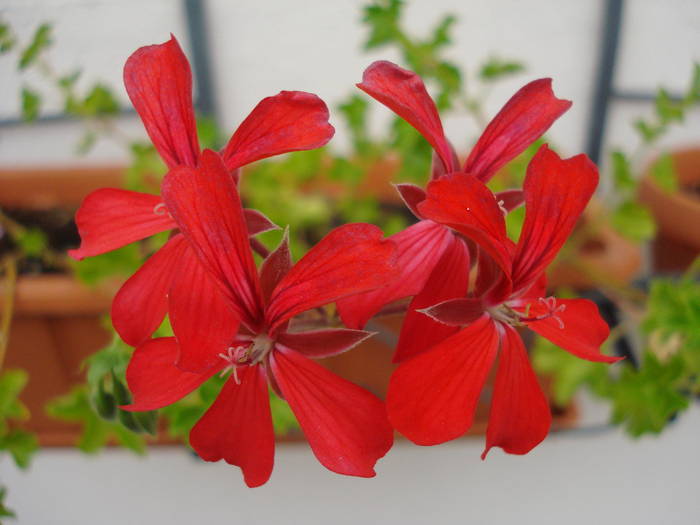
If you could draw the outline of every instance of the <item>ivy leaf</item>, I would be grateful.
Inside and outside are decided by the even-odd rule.
[[[337,107],[341,113],[350,132],[353,145],[355,152],[361,155],[367,153],[369,144],[367,128],[367,116],[369,104],[364,98],[358,95],[353,95]]]
[[[632,191],[636,188],[636,183],[632,173],[630,162],[626,155],[620,151],[613,151],[611,154],[612,171],[615,188],[618,192],[627,192]]]
[[[524,71],[524,65],[518,62],[510,60],[506,60],[496,57],[492,57],[480,67],[479,76],[483,81],[490,82]]]
[[[5,487],[0,486],[0,518],[6,517],[13,518],[15,517],[15,513],[11,510],[5,505],[6,489]]]
[[[118,423],[107,422],[94,412],[85,386],[77,386],[67,394],[56,398],[47,403],[46,408],[47,413],[52,417],[62,420],[79,422],[83,425],[83,430],[76,447],[87,453],[94,453],[100,450],[113,438],[126,447],[139,454],[145,453],[145,442],[143,437],[128,430]]]
[[[52,29],[50,25],[45,23],[39,26],[35,32],[32,41],[24,50],[21,55],[18,68],[21,70],[25,69],[34,62],[42,51],[50,46],[52,42],[51,37],[51,33]]]
[[[24,370],[15,369],[11,370],[5,370],[0,377],[0,435],[4,435],[8,431],[7,426],[7,420],[21,421],[28,419],[29,413],[26,407],[19,399],[19,395],[26,384],[28,379],[27,373]]]
[[[21,103],[22,119],[27,122],[34,121],[38,116],[41,104],[41,98],[38,93],[25,86],[22,88],[21,95]]]
[[[16,44],[16,40],[9,25],[4,22],[0,22],[0,54],[4,54],[12,50]]]
[[[19,235],[15,237],[15,239],[24,255],[28,257],[37,257],[48,247],[48,240],[46,234],[41,230],[37,228],[28,228]]]
[[[0,437],[0,450],[4,450],[10,453],[13,458],[16,465],[22,469],[26,469],[29,465],[32,455],[39,447],[36,435],[26,431],[18,429],[13,429],[8,433]]]
[[[456,23],[457,19],[454,15],[446,15],[438,24],[433,32],[433,35],[431,43],[431,48],[436,49],[445,46],[451,43],[452,41],[450,33],[452,26]]]
[[[365,49],[371,49],[379,47],[390,42],[395,39],[398,33],[397,28],[398,21],[401,15],[403,4],[402,0],[381,0],[364,8],[363,13],[363,21],[370,29],[370,33],[364,45]]]
[[[676,174],[673,158],[669,153],[663,153],[654,164],[651,170],[651,174],[656,183],[664,190],[668,192],[674,192],[678,190],[678,180]]]
[[[665,363],[658,360],[654,354],[646,352],[641,368],[635,371],[630,365],[623,368],[613,392],[613,406],[612,419],[614,423],[623,424],[631,435],[637,437],[647,433],[657,434],[663,430],[671,418],[688,407],[688,399],[679,391],[678,384],[683,375],[683,365],[680,359],[674,358]]]
[[[73,88],[78,80],[82,72],[79,69],[73,72],[60,77],[58,80],[58,84],[62,89],[67,90]]]
[[[533,365],[538,372],[552,376],[552,393],[555,404],[559,406],[565,406],[570,402],[577,390],[585,384],[593,377],[602,373],[606,373],[605,365],[580,359],[559,348],[548,340],[538,336],[535,341],[532,355]]]
[[[118,102],[110,87],[101,84],[95,84],[83,101],[81,110],[84,115],[95,116],[112,115],[118,113],[120,109]]]
[[[700,102],[700,63],[695,63],[693,66],[693,70],[690,85],[685,97],[684,102],[688,105]]]
[[[638,242],[651,239],[654,235],[656,231],[656,224],[653,217],[647,208],[636,202],[631,200],[621,203],[614,211],[611,218],[611,225],[621,234],[631,240]]]
[[[640,119],[634,123],[634,127],[639,133],[643,141],[648,144],[652,142],[657,138],[663,133],[665,128],[662,126],[657,126],[649,123],[644,120]]]
[[[682,121],[684,116],[684,109],[682,103],[677,101],[674,101],[665,89],[662,88],[658,90],[655,102],[655,109],[661,123],[666,124],[676,121]]]

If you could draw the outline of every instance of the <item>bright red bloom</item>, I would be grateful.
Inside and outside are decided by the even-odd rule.
[[[432,178],[438,178],[446,174],[458,172],[467,173],[484,182],[488,181],[498,169],[523,151],[546,131],[556,119],[570,107],[571,102],[555,98],[551,88],[551,79],[538,79],[521,88],[505,105],[487,127],[475,145],[465,164],[460,167],[456,154],[445,136],[437,108],[419,76],[390,62],[378,60],[367,68],[358,87],[385,105],[418,130],[433,147],[436,155]],[[354,296],[339,303],[338,308],[344,323],[353,328],[360,328],[387,303],[405,297],[423,294],[422,300],[440,300],[455,296],[448,288],[437,296],[425,285],[428,280],[441,280],[441,275],[431,276],[433,269],[438,273],[447,261],[438,264],[448,247],[455,242],[446,228],[437,226],[419,210],[418,206],[425,198],[425,190],[412,184],[398,184],[397,188],[407,206],[422,221],[391,237],[398,245],[400,278],[392,285],[370,293]],[[405,322],[399,347],[409,352],[416,350],[419,340],[412,336],[417,333],[438,334],[443,330],[429,319],[411,315]],[[505,209],[510,210],[522,204],[522,191],[509,190],[497,194]],[[457,249],[448,251],[458,257]]]
[[[169,42],[140,48],[128,59],[124,69],[124,80],[127,91],[156,149],[169,169],[181,166],[196,167],[200,155],[192,99],[192,82],[189,64],[176,39],[172,37]],[[328,122],[328,109],[322,100],[310,93],[283,91],[277,95],[263,99],[237,129],[222,152],[226,168],[237,178],[237,169],[256,160],[292,151],[316,148],[325,145],[335,132]],[[176,224],[160,196],[119,189],[106,188],[95,191],[86,197],[76,215],[76,221],[81,237],[81,247],[68,253],[76,259],[102,254],[157,233],[175,228]],[[126,282],[114,299],[112,310],[112,320],[116,330],[127,343],[136,346],[149,337],[162,321],[168,308],[166,297],[178,267],[197,262],[191,249],[177,234],[147,261],[142,268]],[[254,210],[245,211],[250,236],[276,227],[264,215]],[[192,288],[189,292],[198,298],[198,289]],[[198,277],[203,281],[209,278],[203,273]],[[214,286],[208,283],[202,285],[205,289]]]
[[[333,374],[308,358],[327,357],[347,350],[371,335],[365,331],[333,328],[308,332],[290,331],[290,320],[300,313],[385,284],[395,268],[395,247],[375,225],[351,224],[334,229],[293,266],[285,238],[278,249],[268,256],[258,272],[250,249],[244,216],[236,186],[216,152],[204,151],[198,168],[176,167],[164,178],[163,195],[169,210],[199,259],[197,264],[212,276],[216,287],[201,295],[209,304],[193,304],[187,300],[171,304],[171,321],[176,338],[153,339],[137,348],[127,371],[127,380],[135,399],[131,410],[148,410],[167,405],[185,396],[218,371],[233,371],[216,401],[190,432],[190,442],[196,452],[207,461],[223,460],[241,467],[248,486],[264,484],[273,470],[274,442],[267,388],[268,382],[291,406],[318,460],[330,470],[343,474],[367,477],[374,476],[374,465],[390,448],[394,438],[382,401],[369,392]],[[181,267],[177,284],[195,288],[199,282],[181,283],[192,278],[188,268]]]
[[[421,311],[453,332],[438,334],[439,342],[426,351],[401,355],[402,363],[391,378],[387,402],[390,420],[399,431],[418,444],[432,445],[456,438],[468,430],[471,425],[476,405],[490,370],[500,352],[492,399],[484,458],[490,447],[499,446],[509,453],[525,454],[543,440],[549,430],[551,415],[546,399],[539,386],[516,327],[526,326],[572,354],[586,360],[611,363],[619,359],[600,354],[600,347],[610,331],[593,302],[587,300],[545,298],[544,271],[564,243],[597,186],[598,176],[595,166],[583,154],[564,161],[544,145],[530,162],[524,186],[526,218],[517,246],[506,238],[503,214],[492,193],[475,177],[463,174],[450,175],[429,183],[426,200],[418,206],[425,217],[450,227],[477,242],[480,246],[479,271],[473,292],[432,305],[420,304]],[[461,248],[461,271],[444,267],[442,288],[466,289],[465,278],[470,268],[465,248]]]

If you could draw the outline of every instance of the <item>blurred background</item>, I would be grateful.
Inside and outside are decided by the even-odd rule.
[[[557,523],[697,523],[700,517],[692,466],[699,464],[700,290],[697,259],[700,248],[700,3],[691,0],[491,1],[325,1],[123,0],[4,0],[0,5],[0,253],[3,273],[0,366],[0,519],[12,509],[19,524],[189,523],[210,519],[256,523]],[[520,458],[493,451],[486,462],[479,460],[488,408],[487,397],[472,435],[438,447],[422,448],[401,440],[378,466],[375,480],[341,478],[317,464],[284,404],[272,398],[280,442],[270,483],[253,491],[245,487],[237,467],[201,462],[179,443],[214,396],[217,384],[170,410],[134,422],[102,404],[119,400],[130,349],[114,337],[107,314],[113,292],[166,237],[162,237],[75,264],[64,253],[79,243],[72,217],[83,197],[98,187],[113,186],[156,192],[164,170],[127,98],[121,78],[124,62],[137,47],[166,41],[173,33],[192,64],[202,144],[220,147],[260,99],[283,90],[310,90],[328,103],[336,135],[327,148],[258,164],[245,172],[242,190],[247,203],[298,234],[293,250],[297,258],[332,225],[352,221],[374,221],[391,234],[412,222],[388,182],[426,183],[431,148],[385,108],[353,88],[370,62],[386,58],[421,74],[440,107],[447,134],[460,156],[465,156],[487,122],[518,88],[534,78],[551,77],[556,96],[574,101],[572,108],[553,125],[546,138],[564,157],[585,152],[601,166],[601,189],[549,276],[552,291],[594,298],[613,330],[607,350],[627,358],[613,370],[579,362],[539,340],[530,341],[531,356],[550,395],[555,421],[553,434],[529,455]],[[400,318],[375,321],[382,334],[374,342],[326,366],[382,395],[391,369],[389,361]],[[533,147],[493,180],[496,188],[519,186]],[[518,235],[523,210],[509,216],[509,234]],[[277,239],[274,232],[261,238],[271,246]]]

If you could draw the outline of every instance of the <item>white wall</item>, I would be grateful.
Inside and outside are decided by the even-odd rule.
[[[700,459],[697,437],[700,432],[700,411],[696,406],[668,429],[661,438],[647,437],[635,442],[615,431],[554,434],[527,456],[508,456],[495,449],[482,463],[483,438],[469,438],[434,447],[417,447],[402,441],[377,465],[378,477],[371,479],[346,478],[326,471],[316,462],[306,444],[278,446],[275,470],[269,483],[257,489],[246,488],[237,469],[224,464],[208,464],[194,459],[182,449],[153,449],[146,460],[117,449],[97,457],[87,457],[74,450],[49,450],[38,455],[29,473],[18,472],[6,462],[0,464],[0,479],[9,486],[8,503],[19,513],[18,525],[182,525],[223,523],[253,525],[426,525],[497,525],[588,525],[592,524],[689,525],[700,522],[700,503],[697,497],[697,469]]]
[[[278,0],[211,0],[207,1],[210,44],[220,109],[220,120],[226,130],[232,130],[260,98],[288,88],[315,91],[332,106],[352,92],[365,67],[376,58],[399,59],[388,52],[365,54],[359,50],[366,32],[359,22],[363,0],[298,0],[292,3]],[[451,0],[413,0],[405,10],[408,28],[422,34],[445,12],[459,15],[451,57],[471,73],[489,55],[520,59],[528,65],[527,73],[500,84],[491,94],[486,108],[492,115],[517,88],[532,78],[553,76],[556,94],[574,101],[574,107],[555,124],[549,136],[569,155],[584,149],[600,35],[603,1],[494,0],[486,2]],[[57,43],[50,59],[61,71],[83,66],[86,80],[103,80],[117,88],[124,101],[128,104],[121,82],[121,69],[128,54],[142,45],[164,41],[172,31],[188,46],[179,0],[123,0],[119,2],[93,0],[5,0],[0,10],[26,38],[41,20],[53,20]],[[622,36],[617,83],[622,88],[653,90],[659,83],[677,90],[684,89],[693,60],[700,60],[700,39],[696,36],[700,21],[700,3],[690,0],[628,0]],[[76,163],[72,152],[79,135],[75,125],[65,123],[0,129],[0,164]],[[630,123],[638,115],[650,111],[648,104],[620,103],[613,108],[607,143],[632,149],[637,144]],[[0,56],[0,118],[17,115],[18,92],[22,83],[9,60]],[[478,131],[467,117],[447,121],[448,135],[465,151]],[[84,162],[112,162],[124,157],[122,149],[104,142]],[[671,135],[671,142],[688,142],[700,136],[700,118],[695,113],[685,128]],[[390,113],[375,103],[375,129],[379,132]],[[142,131],[136,119],[124,119],[125,131],[138,135]],[[333,142],[340,148],[347,142],[342,128]]]

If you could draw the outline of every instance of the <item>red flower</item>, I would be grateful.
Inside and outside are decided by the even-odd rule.
[[[273,469],[274,440],[267,389],[268,382],[291,406],[318,460],[330,470],[343,474],[367,477],[374,476],[373,466],[390,448],[394,438],[382,402],[370,392],[334,375],[309,359],[337,354],[350,348],[371,335],[361,330],[329,329],[307,332],[289,331],[290,319],[300,313],[382,285],[395,269],[395,246],[375,226],[354,223],[334,229],[292,267],[286,240],[264,261],[258,274],[248,240],[244,216],[236,186],[216,152],[204,151],[198,168],[176,167],[164,178],[163,193],[167,207],[199,259],[197,266],[205,268],[217,287],[199,295],[206,304],[184,301],[171,303],[171,319],[176,338],[152,339],[136,349],[127,371],[127,381],[135,397],[131,410],[149,410],[167,405],[185,396],[218,371],[233,372],[216,401],[190,432],[190,442],[196,452],[207,461],[223,460],[241,467],[248,486],[265,484]],[[199,274],[193,279],[187,267],[182,267],[175,286],[198,287]],[[237,336],[239,322],[244,328]]]
[[[445,136],[437,109],[419,76],[388,61],[377,61],[367,68],[358,87],[388,107],[419,131],[434,148],[435,154],[432,178],[438,178],[447,173],[461,172],[469,174],[481,181],[488,181],[498,169],[523,151],[549,128],[554,121],[570,107],[571,102],[557,99],[551,90],[551,79],[536,80],[521,88],[505,105],[487,127],[474,147],[465,164],[460,166],[455,153]],[[400,278],[393,284],[376,291],[351,297],[338,303],[338,308],[345,325],[354,328],[360,328],[387,303],[401,298],[421,294],[420,301],[430,305],[467,291],[448,288],[437,291],[434,281],[430,287],[426,285],[427,280],[439,281],[442,275],[430,275],[434,268],[444,268],[448,262],[440,259],[460,251],[447,229],[437,225],[419,211],[418,205],[426,198],[424,189],[412,184],[398,184],[397,188],[407,206],[421,221],[390,238],[397,244]],[[399,344],[400,351],[413,352],[420,348],[426,338],[445,330],[424,315],[409,315],[403,326]],[[522,191],[508,190],[497,195],[506,210],[513,209],[522,203]]]
[[[200,154],[192,101],[191,74],[188,62],[176,40],[173,36],[169,42],[141,48],[131,55],[124,68],[124,79],[127,91],[154,145],[169,169],[181,166],[196,167]],[[320,147],[330,140],[335,130],[328,123],[327,106],[316,96],[308,93],[284,91],[275,96],[263,99],[237,129],[222,152],[226,168],[237,177],[237,169],[256,160],[287,152]],[[79,248],[68,253],[77,260],[107,252],[177,226],[160,196],[119,189],[105,188],[89,194],[75,216],[82,242]],[[135,346],[147,339],[162,321],[168,308],[166,297],[179,261],[191,266],[195,261],[194,255],[180,235],[176,235],[147,261],[124,285],[116,296],[112,308],[112,318],[115,328],[126,342]],[[276,227],[262,214],[254,210],[245,211],[250,236]],[[203,273],[199,279],[208,279]]]
[[[550,425],[551,415],[516,328],[526,326],[572,354],[586,360],[611,363],[619,359],[601,354],[599,348],[609,334],[609,328],[600,316],[594,303],[588,300],[545,298],[544,271],[566,240],[597,185],[598,175],[595,167],[583,154],[564,161],[544,145],[530,163],[524,185],[526,216],[519,242],[515,245],[507,239],[502,211],[492,193],[478,178],[463,174],[447,176],[429,183],[427,198],[418,208],[424,216],[445,225],[478,242],[481,249],[474,293],[425,307],[422,312],[444,326],[440,341],[423,353],[401,356],[404,360],[391,378],[387,402],[390,420],[397,429],[418,444],[432,445],[456,438],[466,432],[471,425],[476,405],[490,370],[499,355],[488,426],[485,455],[492,446],[500,446],[508,453],[525,454],[545,438]],[[467,251],[463,246],[451,260],[461,258],[458,268],[440,268],[441,288],[467,289],[466,276],[470,268]]]

